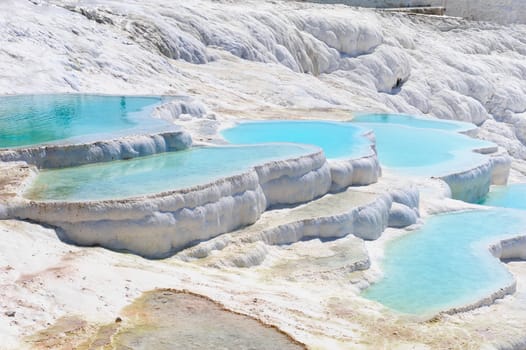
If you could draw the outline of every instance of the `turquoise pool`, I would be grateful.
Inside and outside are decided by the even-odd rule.
[[[526,210],[526,184],[512,184],[507,186],[492,186],[489,193],[485,199],[481,204],[489,206],[504,207],[509,208],[513,208]]]
[[[362,123],[368,123],[393,124],[419,128],[433,129],[459,132],[473,129],[475,126],[470,123],[456,121],[435,119],[415,116],[398,114],[393,114],[380,113],[376,114],[360,114],[354,117],[352,121]]]
[[[497,208],[489,210],[470,211],[446,214],[430,217],[422,228],[403,237],[388,243],[382,264],[383,278],[362,293],[364,297],[380,302],[390,308],[403,313],[416,314],[432,314],[443,310],[468,304],[486,297],[512,282],[513,278],[504,265],[490,254],[488,247],[499,239],[519,234],[526,234],[526,216],[523,211]]]
[[[362,127],[373,130],[376,136],[376,143],[380,165],[403,175],[430,176],[441,176],[470,169],[480,165],[486,161],[487,157],[472,150],[495,147],[493,143],[468,137],[458,132],[474,128],[473,124],[454,121],[447,121],[406,115],[388,114],[365,114],[354,117],[353,122]]]
[[[212,182],[217,179],[228,176],[239,174],[253,166],[273,160],[286,159],[320,151],[317,147],[292,144],[269,144],[265,145],[212,147],[195,147],[187,150],[168,153],[122,161],[118,161],[52,170],[41,171],[24,196],[31,200],[52,201],[60,200],[69,201],[83,201],[122,198],[144,195],[179,189]]]
[[[372,129],[376,136],[376,144],[379,160],[381,165],[403,175],[432,176],[440,176],[462,171],[481,165],[486,161],[487,156],[474,152],[475,149],[494,147],[492,143],[471,138],[460,133],[430,128],[418,128],[399,124],[379,123],[356,123],[362,127]]]
[[[0,148],[11,148],[63,141],[95,141],[115,134],[119,136],[134,129],[151,130],[157,127],[170,125],[165,121],[151,118],[150,113],[153,107],[163,102],[163,97],[150,97],[83,95],[68,94],[66,95],[30,95],[0,96]],[[89,135],[97,135],[90,139]]]
[[[359,116],[356,120],[368,121],[364,122],[286,121],[242,122],[231,128],[222,131],[222,136],[229,142],[236,144],[246,144],[272,142],[287,142],[317,145],[323,149],[328,159],[343,158],[358,158],[370,153],[370,141],[362,135],[370,130],[374,131],[376,139],[376,147],[381,165],[401,175],[416,176],[441,176],[473,168],[486,162],[487,156],[472,151],[476,149],[495,147],[492,143],[471,138],[457,131],[472,128],[471,124],[437,120],[429,120],[409,116],[373,114]]]
[[[287,121],[277,121],[243,122],[236,125],[235,127],[223,130],[221,135],[229,142],[235,144],[253,144],[273,142],[285,142],[315,145],[323,149],[325,154],[328,159],[340,158],[357,158],[371,153],[371,141],[362,135],[368,130],[349,123],[333,122],[311,121]]]

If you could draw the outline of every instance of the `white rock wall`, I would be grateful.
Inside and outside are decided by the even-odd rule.
[[[155,154],[159,153],[186,149],[192,145],[192,141],[191,137],[187,132],[181,131],[175,131],[150,135],[125,137],[113,140],[93,142],[82,144],[38,146],[39,147],[20,148],[8,150],[0,150],[0,161],[8,162],[11,161],[23,161],[41,168],[58,168],[82,165],[92,163],[106,162],[116,160],[127,159]]]
[[[505,239],[490,247],[490,252],[497,258],[503,260],[508,260],[512,259],[521,260],[526,260],[526,236],[518,236],[509,239]]]
[[[293,160],[279,161],[269,164],[255,167],[263,191],[267,200],[267,207],[300,203],[309,201],[325,194],[329,191],[331,184],[331,175],[328,164],[322,152],[310,157],[303,157]]]
[[[230,231],[238,227],[255,222],[266,207],[266,200],[258,180],[257,172],[252,170],[246,173],[193,189],[128,200],[75,203],[59,202],[45,203],[27,202],[21,205],[8,209],[10,217],[41,222],[58,227],[59,234],[63,240],[82,245],[98,245],[111,249],[129,251],[150,258],[159,258],[164,257],[197,241],[207,239],[219,234]]]
[[[357,159],[343,160],[329,160],[331,179],[332,177],[332,182],[330,190],[332,192],[338,192],[350,186],[355,186],[368,185],[376,182],[381,175],[381,167],[378,161],[376,153],[371,155]]]
[[[262,232],[260,239],[270,245],[278,245],[295,243],[305,239],[324,238],[339,238],[352,234],[360,238],[369,240],[376,239],[380,236],[387,226],[389,213],[392,202],[391,197],[387,194],[377,198],[374,202],[364,206],[352,208],[347,212],[343,214],[327,217],[323,217],[293,222],[270,229]]]
[[[323,153],[319,152],[311,155],[285,161],[277,161],[256,167],[246,173],[217,181],[208,185],[184,190],[126,200],[114,200],[94,202],[52,202],[48,203],[28,201],[18,198],[8,203],[1,209],[8,217],[45,223],[58,227],[62,239],[81,245],[99,245],[112,249],[129,251],[150,258],[161,258],[195,243],[255,222],[263,211],[274,205],[294,204],[306,202],[327,193],[331,186],[330,170]],[[383,229],[382,217],[372,211],[361,222],[366,236],[371,237],[379,235]],[[378,226],[370,227],[371,222]]]
[[[419,197],[420,197],[418,189],[414,187],[410,187],[408,188],[392,190],[389,193],[393,202],[389,212],[388,225],[389,227],[398,228],[403,228],[416,223],[419,217]]]
[[[489,191],[490,184],[496,184],[503,185],[507,183],[511,164],[511,160],[507,153],[498,153],[489,157],[487,162],[475,168],[459,173],[439,177],[447,183],[451,190],[452,198],[472,203],[476,203],[481,201]]]

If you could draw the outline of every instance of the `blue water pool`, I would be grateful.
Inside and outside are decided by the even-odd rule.
[[[486,162],[488,157],[472,150],[496,146],[492,143],[471,138],[458,132],[458,130],[474,127],[471,124],[437,120],[427,120],[411,116],[383,115],[361,115],[357,120],[365,120],[369,122],[358,122],[288,121],[243,122],[222,132],[223,137],[228,141],[235,144],[246,144],[270,142],[288,142],[317,145],[322,148],[328,158],[356,158],[370,153],[370,141],[362,135],[369,130],[374,131],[376,138],[376,147],[381,165],[403,175],[428,176],[441,176],[474,168]]]
[[[150,97],[79,95],[70,94],[66,95],[30,95],[0,96],[0,148],[10,148],[62,141],[93,141],[113,135],[122,135],[124,131],[130,131],[135,129],[152,130],[157,127],[170,125],[165,121],[151,118],[150,113],[153,107],[162,102],[163,98],[159,97]],[[91,139],[89,135],[97,135]]]
[[[496,146],[492,143],[485,141],[471,138],[456,131],[448,130],[450,123],[437,120],[426,121],[422,122],[417,118],[413,120],[409,116],[402,119],[395,115],[384,120],[378,115],[373,115],[370,122],[353,122],[360,126],[374,131],[376,138],[376,146],[379,160],[381,165],[403,175],[430,176],[441,176],[470,169],[482,164],[487,161],[487,156],[472,151]],[[441,123],[444,123],[444,128],[440,128]],[[372,122],[378,118],[379,122]]]
[[[354,117],[352,122],[369,123],[391,124],[401,125],[419,128],[433,129],[451,131],[464,131],[473,129],[475,126],[470,123],[455,121],[435,119],[415,116],[394,114],[379,113],[377,114],[361,114]]]
[[[122,198],[156,193],[209,183],[216,179],[241,173],[251,167],[268,161],[295,157],[320,151],[317,147],[292,144],[269,144],[264,145],[221,147],[198,147],[183,151],[164,153],[152,156],[123,161],[119,161],[53,170],[45,170],[39,173],[36,179],[25,195],[28,199],[48,201],[60,200],[71,201],[83,201]]]
[[[506,186],[492,186],[488,194],[485,199],[481,204],[489,206],[504,207],[509,208],[513,208],[526,210],[526,184],[513,184]]]
[[[228,142],[236,144],[252,144],[272,142],[286,142],[315,145],[323,149],[327,158],[349,158],[360,157],[371,153],[370,144],[370,140],[363,136],[365,130],[358,126],[348,123],[313,121],[264,121],[260,122],[245,122],[237,124],[235,127],[222,131],[222,135]]]
[[[385,277],[364,291],[363,296],[381,303],[400,312],[414,314],[432,314],[439,311],[472,303],[485,297],[512,283],[513,278],[504,265],[490,254],[488,247],[499,239],[519,234],[526,234],[526,216],[523,211],[497,208],[492,210],[469,211],[439,215],[429,218],[422,228],[388,244],[386,248],[382,269]]]

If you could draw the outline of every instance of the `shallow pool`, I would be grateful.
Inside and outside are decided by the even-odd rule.
[[[481,204],[489,206],[512,208],[521,209],[526,210],[526,184],[512,184],[507,186],[492,186],[488,194]]]
[[[166,121],[150,118],[151,109],[164,100],[160,97],[80,95],[72,94],[63,94],[61,95],[30,95],[0,96],[0,148],[8,148],[26,146],[63,141],[83,141],[87,135],[98,135],[94,138],[88,138],[90,142],[115,134],[120,137],[124,130],[140,129],[142,131],[162,126],[170,126]]]
[[[371,141],[362,135],[367,131],[358,126],[349,123],[314,121],[289,121],[282,121],[243,122],[236,125],[235,127],[223,130],[221,135],[229,142],[235,144],[252,144],[272,142],[286,142],[315,145],[323,149],[326,157],[330,159],[339,158],[357,158],[371,153]]]
[[[247,144],[271,142],[288,142],[317,145],[323,149],[327,158],[358,158],[370,153],[370,141],[362,135],[371,130],[375,133],[376,147],[381,165],[401,175],[428,176],[441,176],[463,171],[479,166],[487,161],[487,156],[472,151],[496,146],[492,143],[471,138],[457,132],[474,126],[470,124],[436,120],[428,120],[416,117],[384,114],[358,116],[355,120],[366,120],[369,122],[281,121],[242,122],[233,127],[222,131],[222,136],[228,141],[235,144]]]
[[[41,171],[32,185],[25,194],[27,199],[49,201],[57,200],[74,201],[83,201],[122,198],[156,193],[189,187],[212,182],[217,179],[241,173],[256,165],[265,163],[272,160],[287,159],[320,151],[313,146],[290,144],[268,144],[266,145],[210,147],[196,147],[188,150],[166,153],[123,161],[118,161],[52,170]]]
[[[459,133],[433,129],[417,128],[395,124],[359,123],[361,126],[372,129],[376,136],[376,144],[379,160],[381,165],[403,175],[430,176],[440,176],[467,170],[487,162],[487,156],[474,152],[475,149],[493,147],[494,145],[488,142],[471,138]]]
[[[352,121],[354,122],[367,123],[396,124],[419,128],[433,129],[451,131],[464,131],[473,129],[475,127],[473,124],[464,122],[428,118],[409,115],[395,114],[380,113],[376,114],[360,114],[354,117]]]
[[[494,209],[444,214],[430,217],[422,228],[389,243],[386,248],[382,268],[385,277],[364,291],[363,296],[378,301],[392,309],[405,313],[416,314],[431,314],[447,309],[473,303],[512,283],[513,277],[502,263],[491,255],[488,248],[491,243],[496,243],[498,239],[526,233],[526,216],[522,210]]]

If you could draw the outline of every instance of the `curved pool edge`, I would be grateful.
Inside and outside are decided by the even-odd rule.
[[[351,235],[362,241],[372,241],[380,238],[387,227],[405,227],[416,223],[419,216],[419,194],[417,189],[411,186],[391,188],[378,188],[370,191],[349,187],[346,191],[327,195],[298,207],[287,209],[287,215],[278,215],[269,220],[273,213],[265,213],[262,219],[252,226],[240,229],[225,236],[221,236],[198,244],[182,251],[175,256],[185,262],[199,260],[208,266],[249,268],[263,264],[268,255],[270,246],[287,246],[301,241],[317,239],[324,240],[337,240]],[[347,265],[346,269],[364,270],[370,267],[369,255],[365,253],[355,264]],[[406,218],[401,220],[401,216]]]
[[[171,112],[169,107],[180,98],[179,96],[167,95],[141,94],[133,94],[71,93],[70,92],[62,93],[56,93],[46,93],[38,94],[34,93],[22,94],[8,94],[0,95],[0,99],[4,98],[8,99],[27,98],[43,98],[54,99],[71,98],[90,99],[97,98],[144,99],[150,99],[150,103],[141,106],[136,110],[131,110],[126,112],[126,116],[129,121],[134,124],[133,126],[107,130],[102,129],[92,130],[88,130],[83,133],[74,133],[58,138],[49,138],[24,144],[18,144],[9,146],[5,146],[0,145],[0,150],[11,151],[36,148],[49,146],[51,147],[69,145],[92,143],[100,141],[108,141],[129,136],[166,132],[174,128],[169,119],[161,117],[160,111],[167,110]],[[96,112],[90,112],[95,116],[104,115],[105,111],[98,111]]]
[[[451,198],[471,203],[478,203],[486,196],[490,189],[490,185],[502,185],[506,184],[510,173],[512,158],[504,151],[489,155],[485,162],[473,168],[462,171],[435,177],[440,179],[447,183],[451,191]]]
[[[493,257],[502,261],[515,259],[520,260],[526,260],[526,234],[519,234],[514,236],[499,240],[495,243],[490,244],[488,248]],[[450,315],[460,313],[471,311],[482,307],[494,304],[498,299],[502,299],[509,295],[513,295],[516,291],[517,287],[517,281],[515,276],[511,274],[513,281],[509,284],[500,288],[489,295],[474,302],[458,307],[448,309],[439,313],[440,314],[446,314]],[[508,271],[510,270],[506,267]]]
[[[97,163],[128,159],[167,152],[188,149],[192,144],[192,139],[189,133],[177,127],[171,127],[174,130],[148,134],[126,136],[109,140],[72,144],[42,145],[38,146],[12,149],[0,149],[0,161],[6,162],[23,161],[42,169],[50,169],[68,167]]]
[[[404,312],[393,309],[383,304],[381,301],[367,298],[361,294],[371,286],[379,282],[383,279],[384,270],[382,267],[367,278],[368,283],[362,287],[359,295],[368,301],[376,304],[382,309],[388,310],[397,315],[424,322],[433,320],[443,315],[452,315],[464,313],[476,310],[482,307],[494,305],[495,302],[508,296],[512,296],[517,290],[517,278],[510,270],[506,263],[510,261],[526,261],[526,226],[514,233],[501,234],[492,238],[484,238],[474,242],[473,243],[478,251],[489,253],[488,259],[497,259],[497,264],[501,264],[510,278],[509,283],[496,284],[493,289],[488,291],[477,298],[459,303],[455,306],[446,306],[425,312],[417,313]],[[431,215],[430,216],[455,214],[465,212],[474,212],[498,210],[519,212],[525,212],[521,209],[498,207],[494,207],[482,205],[476,205],[463,208],[451,208],[450,210]],[[413,229],[405,230],[402,234],[398,234],[393,237],[383,234],[378,249],[385,253],[386,245],[391,242],[412,234]],[[381,265],[385,257],[383,253],[370,261],[372,265]],[[424,221],[420,221],[418,225],[425,225],[425,216]],[[421,226],[416,228],[421,230]]]
[[[322,150],[292,159],[272,161],[253,167],[243,173],[220,179],[210,183],[183,189],[124,199],[78,202],[57,201],[53,202],[38,202],[22,198],[20,193],[11,196],[2,204],[3,218],[7,218],[33,221],[57,227],[62,240],[85,246],[99,245],[114,250],[131,252],[149,258],[161,258],[166,257],[187,246],[256,222],[262,212],[273,205],[303,203],[328,193],[331,184],[330,171]],[[285,197],[287,203],[282,202]]]
[[[331,193],[339,192],[344,190],[350,186],[366,186],[377,182],[382,173],[381,166],[377,155],[375,137],[374,131],[360,126],[357,126],[360,130],[359,136],[368,140],[369,144],[367,147],[367,151],[354,157],[349,157],[327,158],[327,161],[330,167],[332,182],[330,190]],[[345,122],[332,120],[304,120],[300,119],[274,120],[257,120],[251,119],[237,121],[229,120],[222,122],[219,126],[216,135],[219,139],[229,144],[233,144],[224,138],[222,132],[225,130],[233,128],[237,125],[249,123],[298,121],[317,122],[335,124],[340,124]]]

